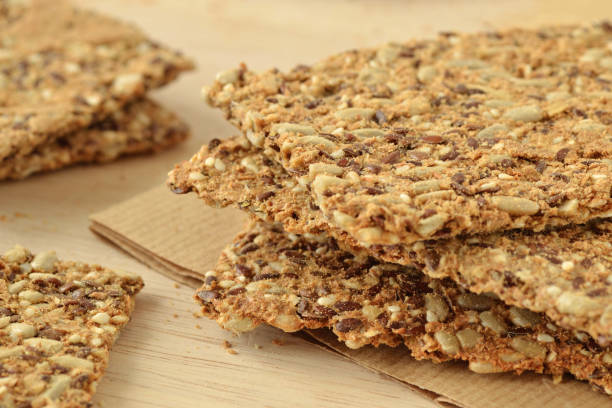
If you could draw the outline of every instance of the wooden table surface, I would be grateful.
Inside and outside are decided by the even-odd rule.
[[[95,8],[138,24],[153,37],[194,57],[199,67],[196,72],[185,75],[176,83],[154,94],[155,98],[181,114],[192,125],[193,137],[180,147],[153,157],[137,157],[102,166],[79,167],[18,182],[0,183],[0,252],[17,242],[34,250],[55,249],[62,258],[86,261],[129,270],[142,274],[147,286],[139,297],[133,320],[124,331],[112,353],[107,375],[99,386],[96,402],[105,407],[228,407],[233,406],[294,407],[434,407],[433,402],[397,382],[376,374],[318,348],[297,337],[284,334],[271,328],[260,328],[251,334],[236,338],[218,328],[216,323],[194,318],[192,314],[197,308],[191,299],[192,290],[185,287],[175,288],[171,281],[157,274],[92,234],[88,229],[88,215],[162,183],[173,164],[188,157],[209,138],[230,136],[233,130],[218,112],[206,107],[199,97],[200,86],[213,80],[215,72],[232,67],[243,61],[256,70],[274,67],[286,69],[299,63],[310,63],[336,51],[414,37],[430,36],[441,30],[470,31],[519,25],[532,26],[544,23],[586,22],[612,16],[612,2],[608,0],[585,0],[578,2],[567,0],[396,0],[277,1],[265,0],[78,0],[81,6]],[[237,355],[228,354],[221,345],[226,338],[234,345]],[[282,339],[283,346],[273,344],[273,339]]]

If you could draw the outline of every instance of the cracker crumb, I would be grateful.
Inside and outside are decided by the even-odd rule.
[[[263,348],[261,345],[255,343],[254,346],[255,349],[259,350]]]
[[[229,341],[225,340],[224,339],[223,346],[227,353],[234,355],[239,354],[232,348],[232,344]]]
[[[175,313],[174,312],[173,316],[175,319],[179,317],[179,315]]]
[[[272,340],[272,343],[278,346],[283,346],[285,344],[284,341],[278,338],[276,338]]]
[[[202,326],[198,324],[196,324],[195,327],[197,329],[202,329]]]
[[[175,283],[173,284],[174,288],[179,289],[181,286],[177,283]]]

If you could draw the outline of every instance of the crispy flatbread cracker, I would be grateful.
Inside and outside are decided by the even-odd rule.
[[[608,393],[612,393],[611,354],[609,348],[601,348],[588,335],[560,328],[544,315],[506,305],[492,295],[477,295],[467,291],[448,279],[431,279],[415,268],[380,262],[366,255],[354,255],[339,249],[335,241],[323,235],[302,236],[286,233],[278,226],[253,221],[224,251],[215,269],[206,273],[204,285],[196,292],[196,298],[202,305],[204,314],[214,319],[223,327],[238,333],[249,331],[263,322],[289,332],[304,329],[331,328],[338,338],[353,349],[370,344],[405,345],[416,358],[438,362],[454,359],[468,360],[470,369],[480,373],[533,371],[561,376],[566,371]]]
[[[8,408],[30,406],[34,408],[44,407],[75,408],[90,406],[92,397],[108,363],[110,348],[129,319],[134,307],[134,297],[143,286],[142,279],[134,274],[114,272],[97,265],[88,265],[78,262],[59,261],[54,252],[44,252],[34,255],[24,248],[17,246],[0,256],[0,406]]]
[[[286,231],[302,234],[317,234],[324,232],[334,237],[341,246],[351,252],[364,252],[386,261],[416,267],[432,278],[449,278],[476,293],[493,292],[508,304],[547,314],[556,323],[567,328],[588,332],[600,345],[607,345],[612,338],[612,299],[610,270],[612,265],[609,255],[612,244],[612,224],[608,222],[567,228],[541,233],[526,231],[514,231],[390,246],[378,245],[365,248],[327,220],[311,199],[306,187],[300,184],[277,164],[237,138],[221,142],[216,140],[204,148],[189,161],[178,166],[169,176],[170,188],[179,193],[194,191],[210,205],[217,206],[236,205],[269,222],[282,223]]]
[[[105,119],[92,125],[86,129],[78,130],[54,140],[42,144],[26,155],[0,161],[0,179],[22,179],[34,173],[54,170],[80,163],[100,163],[112,161],[120,156],[150,152],[157,152],[168,148],[185,139],[190,134],[187,125],[173,113],[148,98],[131,103],[120,111],[115,112]]]
[[[388,245],[518,228],[539,231],[547,227],[564,225],[612,215],[612,164],[611,111],[612,50],[607,46],[612,39],[612,26],[606,22],[582,27],[574,26],[466,34],[446,33],[436,39],[387,44],[375,49],[349,50],[308,66],[301,65],[286,73],[275,69],[257,74],[244,66],[218,74],[217,80],[203,92],[210,104],[223,110],[230,122],[242,130],[248,140],[309,186],[314,201],[329,220],[364,245]]]
[[[31,0],[27,1],[5,1],[0,4],[0,40],[0,161],[27,155],[38,146],[104,119],[130,101],[143,96],[146,91],[170,82],[181,72],[193,68],[192,62],[180,54],[148,39],[138,28],[94,12],[76,9],[64,0]]]

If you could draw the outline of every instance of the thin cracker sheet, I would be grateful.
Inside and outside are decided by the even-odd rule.
[[[596,345],[592,339],[558,327],[543,315],[507,305],[495,298],[470,292],[448,279],[430,279],[416,268],[380,262],[364,254],[352,254],[341,249],[334,240],[323,234],[316,236],[297,235],[285,232],[279,225],[252,220],[223,251],[215,268],[205,273],[204,285],[195,293],[204,315],[215,320],[223,327],[236,333],[248,332],[262,322],[291,333],[303,329],[331,328],[337,338],[353,349],[369,345],[405,345],[416,359],[426,359],[434,361],[465,360],[472,371],[483,374],[507,371],[553,374],[559,378],[566,372],[591,383],[599,390],[612,394],[612,378],[608,369],[612,354]]]
[[[10,1],[0,2],[0,106],[2,110],[0,117],[0,160],[27,155],[37,146],[73,131],[88,127],[91,123],[101,120],[130,101],[143,96],[148,90],[162,86],[175,79],[179,73],[193,68],[193,63],[179,53],[163,46],[148,38],[137,28],[124,22],[93,12],[74,8],[65,0],[32,0],[27,2]]]
[[[219,254],[225,246],[243,226],[245,218],[239,211],[209,209],[193,196],[175,197],[163,187],[159,187],[91,216],[93,230],[163,274],[185,282],[185,276],[191,277],[192,287],[216,262]],[[437,402],[472,408],[486,408],[497,406],[522,408],[604,406],[611,403],[606,396],[592,391],[588,385],[569,379],[558,385],[553,385],[550,377],[526,374],[520,376],[508,375],[480,375],[472,373],[462,364],[446,363],[441,365],[415,361],[403,348],[364,348],[357,350],[350,350],[338,343],[330,332],[324,330],[309,333],[315,338],[356,363],[406,383],[438,394]]]
[[[436,39],[406,41],[369,49],[349,50],[310,65],[299,65],[287,72],[273,68],[263,72],[248,70],[245,65],[222,73],[204,93],[210,104],[223,110],[228,120],[242,131],[252,144],[265,148],[265,153],[309,186],[316,203],[328,218],[364,245],[387,245],[517,228],[540,230],[547,226],[581,223],[593,218],[610,216],[612,179],[609,100],[612,51],[606,46],[612,38],[612,27],[608,22],[593,25],[511,30],[473,34],[443,33]]]
[[[185,139],[189,133],[188,126],[175,115],[150,99],[145,98],[131,103],[122,109],[113,113],[103,121],[94,124],[85,129],[81,129],[40,145],[27,155],[0,161],[0,180],[25,178],[34,173],[54,170],[81,163],[102,163],[115,160],[120,156],[159,151],[166,149]]]
[[[169,175],[169,187],[176,193],[195,192],[210,206],[236,206],[268,222],[281,223],[286,231],[303,235],[324,233],[335,238],[339,245],[353,253],[367,252],[378,259],[413,267],[434,278],[450,278],[475,293],[493,292],[506,303],[545,313],[558,324],[567,328],[586,331],[602,345],[608,344],[612,333],[610,282],[610,261],[608,254],[611,248],[612,224],[604,221],[586,226],[576,226],[540,233],[524,230],[428,241],[405,245],[362,247],[346,233],[327,222],[321,211],[312,201],[306,189],[295,181],[280,165],[268,159],[259,151],[244,147],[238,137],[222,141],[213,140],[189,160],[177,166]]]

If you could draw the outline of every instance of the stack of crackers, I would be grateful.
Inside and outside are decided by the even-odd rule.
[[[288,332],[328,327],[349,347],[378,346],[407,347],[416,358],[435,361],[464,360],[477,373],[532,371],[552,375],[558,381],[566,372],[612,395],[612,257],[612,197],[612,24],[602,23],[580,27],[555,27],[474,34],[443,33],[436,39],[387,44],[375,49],[350,50],[308,66],[300,65],[285,73],[275,68],[258,74],[242,66],[221,73],[203,93],[209,104],[220,109],[240,133],[224,140],[214,138],[191,159],[177,166],[169,175],[169,187],[176,193],[194,192],[210,206],[234,205],[252,214],[252,220],[223,252],[215,269],[207,272],[196,296],[205,314],[227,329],[240,334],[264,322]]]
[[[121,155],[163,150],[186,138],[188,134],[187,126],[176,116],[145,96],[147,91],[164,85],[175,79],[178,74],[193,67],[192,62],[177,52],[162,46],[148,38],[138,28],[93,12],[76,9],[64,1],[46,0],[0,1],[0,179],[19,179],[36,172],[52,170],[73,164],[110,161]]]

